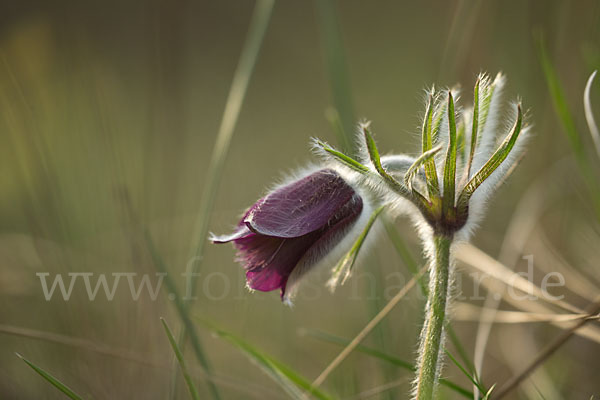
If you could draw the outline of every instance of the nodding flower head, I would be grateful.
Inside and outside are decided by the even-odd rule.
[[[238,261],[245,267],[248,287],[260,291],[280,290],[282,299],[289,299],[289,293],[293,292],[296,281],[320,261],[350,233],[360,220],[363,213],[368,206],[367,201],[334,169],[325,168],[313,172],[299,179],[278,188],[259,200],[246,211],[233,234],[211,238],[216,243],[232,242],[237,249]]]
[[[253,205],[244,215],[232,235],[211,238],[216,243],[233,242],[238,251],[238,260],[245,266],[248,286],[261,291],[280,289],[282,298],[286,298],[298,279],[328,255],[341,258],[334,268],[329,284],[333,288],[348,277],[375,219],[385,208],[391,214],[408,213],[417,224],[428,250],[434,234],[454,237],[456,233],[466,239],[483,215],[486,201],[495,188],[513,169],[519,159],[528,128],[524,126],[520,104],[515,106],[516,112],[504,111],[500,100],[505,78],[500,74],[493,80],[483,73],[475,85],[473,107],[460,112],[455,105],[456,91],[428,91],[428,101],[421,131],[422,144],[419,156],[397,155],[380,156],[368,123],[359,124],[360,144],[359,157],[355,159],[318,140],[314,141],[316,151],[321,154],[329,166],[311,173],[273,191]],[[504,128],[510,133],[498,144],[499,135]]]

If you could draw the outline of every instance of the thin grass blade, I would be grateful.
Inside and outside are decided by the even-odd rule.
[[[360,344],[365,338],[389,313],[406,295],[415,285],[418,279],[425,271],[427,267],[423,267],[420,271],[418,275],[414,277],[403,286],[392,299],[388,301],[385,305],[364,327],[352,340],[328,365],[313,382],[313,386],[318,387],[324,382],[334,369],[338,367],[346,358],[346,357],[352,353],[356,346]]]
[[[483,398],[482,400],[489,400],[490,397],[493,391],[496,387],[497,383],[494,383],[490,388]]]
[[[81,338],[58,334],[50,332],[10,325],[0,324],[0,334],[5,334],[25,338],[64,345],[68,347],[93,352],[124,361],[136,363],[140,365],[152,367],[159,367],[162,365],[146,359],[140,355],[127,349],[112,346],[94,341]]]
[[[416,369],[412,363],[398,358],[385,353],[376,349],[371,348],[364,345],[360,344],[355,347],[356,351],[378,358],[406,370],[414,372]],[[329,343],[336,344],[343,347],[347,346],[351,341],[351,340],[344,338],[325,332],[317,330],[309,330],[303,331],[310,337]]]
[[[295,399],[306,399],[305,394],[309,394],[314,397],[323,400],[332,399],[323,392],[313,387],[310,382],[287,366],[271,357],[245,341],[239,337],[218,327],[212,323],[205,320],[198,319],[200,323],[217,336],[227,341],[243,353],[252,361],[268,376],[284,390],[288,394]]]
[[[586,119],[590,133],[594,142],[598,156],[600,157],[600,133],[597,125],[595,121],[591,105],[590,96],[591,87],[598,70],[595,70],[590,76],[587,82],[584,92],[584,107]]]
[[[164,281],[169,292],[175,295],[174,302],[178,313],[184,325],[185,331],[189,335],[192,348],[197,359],[209,379],[212,374],[212,369],[208,359],[205,354],[204,350],[195,326],[192,322],[187,308],[182,296],[180,296],[178,288],[171,275],[169,274],[165,263],[157,249],[148,230],[144,229],[144,234],[146,245],[155,268],[160,272],[164,274]],[[212,380],[207,379],[207,384],[214,399],[220,399],[218,388]],[[185,335],[180,335],[179,348],[184,341]]]
[[[518,290],[523,293],[540,299],[549,304],[552,304],[565,310],[571,313],[580,314],[584,312],[581,308],[575,306],[561,298],[550,298],[544,295],[544,291],[538,286],[529,280],[516,273],[506,266],[471,244],[464,243],[457,249],[456,256],[457,261],[462,262],[469,266],[506,285]]]
[[[224,164],[252,74],[270,21],[275,2],[274,0],[258,0],[255,5],[248,32],[233,78],[217,135],[207,173],[207,182],[201,198],[199,214],[196,221],[190,249],[190,260],[196,260],[192,266],[191,279],[187,280],[186,293],[190,293],[194,297],[196,282],[204,252],[210,221]],[[184,303],[183,312],[187,315],[184,319],[185,327],[180,336],[180,346],[185,342],[186,331],[190,325],[187,304]],[[212,397],[217,400],[221,399],[218,390],[213,383],[209,381]],[[202,363],[206,372],[210,375],[210,366],[205,355],[201,352],[199,359],[206,361]]]
[[[381,360],[411,372],[415,371],[416,367],[411,363],[373,348],[358,344],[354,350]],[[348,346],[352,342],[348,339],[344,338],[324,332],[315,330],[309,330],[305,333],[314,338],[329,343],[335,344],[344,347]],[[467,389],[460,386],[446,379],[440,379],[440,384],[441,384],[469,399],[473,399],[473,393]]]
[[[335,107],[328,107],[325,112],[325,118],[329,123],[332,129],[336,136],[338,142],[343,150],[352,153],[350,144],[352,139],[348,137],[349,135],[344,127],[340,114]],[[351,150],[344,150],[349,149]]]
[[[35,364],[28,360],[18,353],[15,353],[16,355],[41,376],[52,385],[63,393],[70,398],[74,400],[82,400],[82,398],[71,389],[49,373],[40,367],[36,366]]]
[[[584,146],[579,135],[572,112],[569,109],[564,92],[556,71],[547,53],[543,39],[540,35],[537,39],[538,54],[547,84],[553,103],[555,109],[566,133],[577,160],[587,166],[588,162]]]
[[[214,382],[210,379],[212,375],[212,369],[194,325],[191,320],[189,315],[187,306],[179,292],[178,287],[172,275],[169,271],[165,262],[157,248],[147,227],[142,225],[130,201],[128,195],[125,198],[125,204],[128,216],[131,220],[135,228],[144,239],[145,248],[149,255],[153,266],[163,277],[167,292],[173,295],[173,301],[177,311],[185,327],[181,331],[178,343],[180,348],[185,341],[186,336],[189,335],[191,345],[195,355],[203,370],[207,379],[207,384],[213,398],[217,400],[220,398],[218,389]],[[178,375],[173,373],[172,381],[175,388]],[[171,393],[171,399],[175,393]]]
[[[202,260],[212,212],[225,161],[249,84],[270,20],[275,0],[257,0],[246,39],[234,75],[212,153],[206,176],[207,181],[202,195],[198,217],[195,224],[194,234],[192,235],[190,260]],[[196,279],[201,262],[197,261],[193,263],[191,278],[187,283],[186,293],[190,293],[194,296]]]
[[[577,330],[581,329],[584,325],[590,321],[589,319],[583,319],[569,329],[563,332],[543,348],[533,360],[522,371],[515,375],[510,379],[501,387],[499,392],[495,396],[498,400],[504,397],[517,387],[539,367],[544,364],[547,360],[573,336]],[[598,295],[593,303],[587,306],[585,312],[591,317],[595,317],[600,311],[600,295]]]
[[[389,237],[397,253],[407,268],[413,276],[417,276],[419,272],[419,266],[405,242],[400,235],[395,225],[386,218],[383,219],[384,226]],[[422,294],[426,297],[428,292],[427,283],[425,277],[419,277],[418,281]]]
[[[351,94],[350,82],[344,49],[339,18],[338,12],[335,2],[331,0],[320,0],[316,2],[317,14],[318,14],[322,41],[331,91],[336,112],[338,113],[340,122],[340,129],[336,129],[337,137],[340,145],[342,149],[352,155],[356,152],[353,146],[353,136],[355,120],[353,98]]]
[[[180,350],[176,340],[173,335],[168,325],[164,319],[160,317],[160,320],[164,328],[169,341],[172,348],[179,364],[191,397],[194,400],[199,400],[200,398],[199,394],[195,386],[187,368],[184,357]]]
[[[586,152],[577,128],[575,122],[573,115],[568,106],[564,92],[557,74],[548,55],[541,34],[537,38],[538,55],[555,110],[563,127],[575,156],[581,176],[583,177],[589,188],[593,198],[596,215],[600,220],[600,186],[596,177],[592,172],[591,163]]]
[[[445,353],[450,359],[461,371],[479,390],[481,392],[485,394],[486,390],[478,381],[477,377],[468,372],[465,367],[461,365],[458,361],[449,351],[445,349]]]
[[[455,348],[459,355],[462,360],[471,371],[475,371],[474,364],[470,357],[469,357],[467,352],[464,346],[460,340],[453,327],[450,321],[448,321],[445,328],[451,343]]]

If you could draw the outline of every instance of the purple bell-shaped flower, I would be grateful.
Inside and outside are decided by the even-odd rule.
[[[363,212],[363,199],[351,185],[335,169],[321,169],[293,182],[278,188],[256,202],[244,215],[233,235],[212,237],[214,243],[232,242],[237,249],[237,259],[245,268],[248,288],[261,291],[269,291],[280,289],[282,300],[286,297],[287,290],[294,286],[295,282],[329,253],[349,233]]]

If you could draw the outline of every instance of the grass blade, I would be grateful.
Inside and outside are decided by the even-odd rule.
[[[70,398],[74,400],[82,400],[82,398],[71,389],[56,378],[47,372],[43,369],[37,366],[28,360],[18,353],[15,353],[18,357],[47,381],[63,393]]]
[[[381,360],[411,372],[416,370],[415,366],[411,363],[385,353],[373,348],[359,344],[355,348],[355,350],[362,353]],[[340,337],[324,332],[313,330],[309,330],[305,332],[310,336],[322,341],[345,347],[349,345],[351,341],[348,339]],[[443,378],[439,380],[441,384],[469,399],[473,399],[473,393],[467,389],[460,386],[446,379]]]
[[[549,304],[552,304],[569,312],[579,314],[585,312],[561,298],[550,298],[544,295],[544,291],[538,286],[509,268],[495,259],[471,244],[466,243],[461,245],[456,253],[456,260],[463,262],[467,265],[485,274],[489,277],[502,283],[507,286],[516,289],[525,294],[533,296]]]
[[[0,324],[0,334],[4,334],[52,343],[60,344],[68,347],[92,352],[124,361],[132,362],[140,365],[157,368],[162,366],[153,362],[127,349],[116,347],[90,340],[44,331],[10,325]]]
[[[143,238],[146,249],[150,257],[153,266],[159,273],[163,275],[165,284],[169,294],[173,296],[173,300],[177,311],[184,325],[184,329],[181,330],[179,345],[180,349],[185,341],[186,336],[184,333],[188,333],[193,350],[196,357],[206,376],[208,385],[213,398],[218,400],[220,397],[217,387],[211,378],[212,376],[211,366],[205,354],[199,337],[195,327],[190,318],[186,304],[179,292],[177,285],[169,272],[166,264],[157,249],[150,233],[147,227],[142,226],[132,206],[129,196],[125,196],[125,203],[127,214],[133,225],[140,233]],[[175,373],[172,381],[176,382],[177,378],[177,374]],[[175,393],[172,393],[171,399]],[[175,383],[172,387],[176,387]]]
[[[483,400],[488,400],[490,397],[497,384],[495,382],[490,388],[483,398]]]
[[[539,296],[543,294],[538,287],[534,285],[528,280],[520,281],[521,276],[515,274],[512,270],[477,248],[469,244],[464,244],[459,247],[455,254],[456,260],[470,270],[481,272],[494,279],[487,279],[479,281],[488,292],[497,293],[502,293],[502,300],[519,310],[536,313],[543,313],[548,314],[556,311],[548,305],[553,304],[572,313],[583,313],[584,311],[570,304],[563,301],[553,301]],[[600,330],[595,326],[585,326],[575,332],[576,334],[593,342],[600,345]],[[523,300],[516,299],[514,296],[507,295],[506,287],[511,287],[524,293],[533,295],[546,302]],[[568,322],[547,321],[551,324],[561,329],[569,329],[573,324]]]
[[[463,367],[449,351],[445,349],[445,353],[450,359],[461,371],[479,390],[482,393],[486,393],[486,389],[479,383],[477,377],[472,375]]]
[[[333,0],[319,0],[315,2],[319,19],[321,35],[329,80],[334,106],[339,116],[341,129],[335,129],[338,134],[338,140],[342,149],[352,155],[356,152],[353,146],[353,136],[355,120],[353,98],[351,94],[349,74],[346,66],[346,62],[339,18],[336,6]]]
[[[202,260],[207,236],[211,213],[214,207],[218,186],[220,181],[225,160],[247,90],[270,19],[274,5],[274,0],[258,0],[255,6],[247,36],[232,82],[212,153],[206,176],[207,180],[201,199],[200,208],[191,244],[191,260]],[[201,262],[197,261],[193,263],[192,273],[188,282],[187,292],[194,296],[196,279]]]
[[[387,219],[384,219],[384,225],[387,233],[397,253],[407,268],[411,273],[414,276],[418,275],[419,271],[419,265],[411,253],[408,247],[400,235],[395,225]],[[427,283],[425,278],[421,276],[418,281],[422,294],[426,297],[428,292]]]
[[[194,297],[196,282],[204,252],[209,226],[211,213],[214,207],[217,191],[226,157],[248,87],[271,17],[275,2],[274,0],[258,0],[255,5],[248,32],[234,75],[213,149],[211,159],[207,171],[205,188],[202,195],[198,217],[196,221],[191,243],[191,253],[190,260],[196,260],[192,266],[192,272],[187,282],[186,293]],[[184,328],[181,332],[179,346],[183,345],[188,330],[193,329],[191,333],[195,352],[206,373],[210,375],[210,365],[200,346],[198,338],[190,321],[187,304],[179,301],[178,309],[184,323]],[[213,398],[217,400],[221,397],[215,384],[209,380],[210,390]]]
[[[566,133],[577,160],[587,166],[588,162],[584,147],[579,134],[572,114],[568,106],[564,92],[557,74],[547,53],[544,42],[541,36],[537,38],[538,54],[546,81],[553,103],[555,110]]]
[[[540,366],[545,362],[574,335],[576,331],[583,327],[587,323],[592,320],[587,318],[580,321],[569,329],[563,332],[550,343],[537,355],[533,361],[518,374],[509,379],[499,391],[494,398],[499,400],[504,397],[519,385],[524,380]],[[588,315],[593,318],[600,312],[600,295],[596,296],[596,301],[589,305],[585,310]]]
[[[164,328],[169,341],[172,348],[175,354],[181,369],[183,375],[189,390],[191,398],[194,400],[199,400],[200,397],[196,388],[187,369],[183,355],[180,350],[176,340],[166,322],[163,318],[159,318]]]
[[[352,142],[349,134],[344,127],[341,118],[340,114],[335,107],[328,107],[325,111],[325,117],[329,123],[332,129],[336,136],[337,140],[341,147],[341,148],[350,153],[353,153],[350,148],[352,145],[348,144]]]
[[[596,147],[597,154],[600,158],[600,133],[597,125],[595,121],[591,105],[590,96],[591,87],[594,79],[597,73],[596,69],[590,76],[586,84],[584,92],[584,107],[586,119],[592,138]]]
[[[218,388],[210,378],[212,374],[212,369],[203,349],[201,342],[195,327],[191,320],[185,303],[179,293],[177,286],[169,273],[163,259],[158,252],[155,246],[149,231],[145,228],[144,233],[145,241],[152,261],[156,269],[160,272],[164,273],[164,281],[169,292],[174,295],[174,302],[178,313],[184,325],[185,331],[189,335],[191,344],[196,357],[207,376],[206,380],[212,395],[216,399],[220,398]],[[178,347],[185,341],[181,340]]]
[[[218,327],[212,323],[204,320],[198,320],[214,334],[227,341],[243,353],[252,361],[257,365],[287,393],[293,398],[298,399],[306,399],[305,394],[307,393],[319,399],[324,400],[330,399],[330,397],[310,384],[310,382],[290,368],[269,356],[237,336]]]
[[[575,156],[579,169],[581,175],[588,186],[593,198],[596,215],[600,220],[600,189],[597,179],[592,172],[591,163],[587,155],[572,114],[568,106],[564,92],[557,74],[548,55],[541,34],[537,38],[538,55],[552,100],[554,108],[566,134]]]
[[[360,344],[355,347],[356,351],[378,358],[406,370],[414,372],[416,369],[412,363],[387,354],[383,352],[361,344]],[[316,330],[306,330],[305,333],[309,336],[325,342],[339,345],[343,347],[347,346],[351,341],[351,340],[328,333]]]
[[[407,283],[403,287],[365,326],[321,373],[313,382],[313,386],[317,387],[322,384],[329,375],[362,341],[390,312],[404,297],[414,286],[421,275],[425,272],[426,268],[424,266],[419,272],[417,276],[415,276]]]
[[[471,371],[475,371],[474,364],[472,360],[469,357],[465,348],[462,344],[458,336],[452,326],[449,320],[446,325],[446,331],[449,337],[451,342],[455,348],[463,362],[464,362]]]

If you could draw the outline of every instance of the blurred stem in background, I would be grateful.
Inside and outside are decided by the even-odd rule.
[[[558,75],[546,50],[543,34],[539,31],[534,34],[534,39],[538,49],[538,55],[546,81],[553,103],[554,108],[566,134],[574,154],[581,175],[590,193],[596,217],[600,220],[600,187],[597,175],[594,174],[591,161],[586,150],[586,146],[575,123],[575,119],[567,103],[565,95]]]
[[[383,269],[378,257],[373,256],[373,272],[375,279],[375,286],[378,290],[373,297],[372,288],[367,287],[367,296],[368,318],[373,319],[381,309],[385,307],[385,294],[379,289],[385,287],[385,281],[382,276],[381,272]],[[381,349],[387,354],[393,353],[391,346],[387,338],[391,337],[391,333],[387,321],[382,320],[373,330],[373,339],[376,344],[377,348]],[[393,370],[390,365],[382,365],[382,375],[385,382],[390,382],[394,381]],[[393,388],[381,395],[382,400],[387,399],[392,400],[398,395]]]
[[[473,40],[475,28],[477,23],[481,8],[484,3],[483,1],[467,1],[461,0],[456,2],[454,13],[441,60],[438,76],[438,81],[450,80],[454,80],[458,71],[462,71],[468,59],[467,55]]]
[[[317,0],[316,2],[327,69],[335,106],[326,113],[327,117],[338,139],[339,145],[345,150],[346,154],[354,155],[356,150],[353,145],[354,141],[354,127],[356,123],[349,74],[347,69],[341,28],[337,9],[334,0]],[[416,276],[419,268],[407,249],[392,222],[385,221],[386,231],[398,253],[411,273]],[[450,339],[463,361],[472,374],[474,370],[473,363],[449,322],[445,320],[443,329],[447,332]],[[479,6],[472,8],[467,8],[469,15],[469,27],[463,29],[467,32],[471,30],[479,10]],[[426,280],[420,276],[418,280],[423,294],[427,295],[428,291]],[[465,7],[458,6],[452,30],[452,36],[456,36],[455,24],[458,17]],[[444,57],[446,58],[450,45],[448,43]]]
[[[194,261],[192,279],[189,280],[186,292],[194,296],[196,277],[202,261],[204,250],[207,240],[208,228],[220,180],[221,180],[223,167],[246,93],[270,19],[274,5],[274,0],[258,0],[256,4],[245,43],[243,47],[230,89],[223,114],[206,177],[207,181],[203,193],[198,218],[196,222],[194,234],[192,238],[190,260]]]
[[[583,141],[585,136],[580,134],[575,122],[576,119],[569,107],[558,75],[547,53],[542,32],[537,30],[534,34],[534,39],[537,46],[539,59],[553,103],[554,108],[566,134],[573,151],[579,170],[584,182],[588,188],[597,219],[600,219],[600,186],[594,170],[592,161],[586,151],[586,146]],[[600,310],[600,297],[596,296],[594,300],[585,311],[588,315],[569,329],[565,331],[543,349],[524,369],[514,376],[495,394],[495,398],[502,398],[515,389],[539,367],[541,366],[583,326],[598,314]],[[590,132],[596,149],[600,156],[600,143],[598,137],[598,130],[593,117],[589,98],[590,87],[596,73],[595,70],[589,78],[585,88],[583,97],[584,111]]]
[[[342,33],[336,6],[333,0],[316,0],[316,6],[320,27],[323,50],[334,104],[334,108],[327,113],[327,117],[333,124],[339,145],[345,154],[355,155],[353,135],[356,121],[350,83],[342,37]]]
[[[223,167],[246,93],[270,19],[274,5],[274,0],[258,0],[255,6],[248,32],[232,82],[212,153],[212,157],[207,170],[205,188],[202,195],[201,204],[192,239],[190,257],[192,264],[192,273],[185,291],[187,300],[194,298],[196,280],[202,262],[210,218],[213,210],[219,183],[221,179]],[[189,308],[189,302],[185,302],[177,309],[184,324],[180,333],[178,341],[178,348],[184,348],[186,332],[190,334],[196,356],[210,377],[210,365],[203,352],[194,326],[190,323]],[[212,397],[216,399],[220,398],[219,392],[213,382],[208,380]],[[176,383],[170,396],[176,396]],[[177,299],[182,299],[179,293],[173,292]],[[175,369],[174,382],[177,377],[177,369]]]
[[[595,121],[590,99],[590,93],[592,84],[598,71],[596,69],[590,76],[587,82],[584,92],[584,99],[583,99],[585,115],[589,130],[595,145],[598,157],[600,157],[600,133],[597,125]]]

